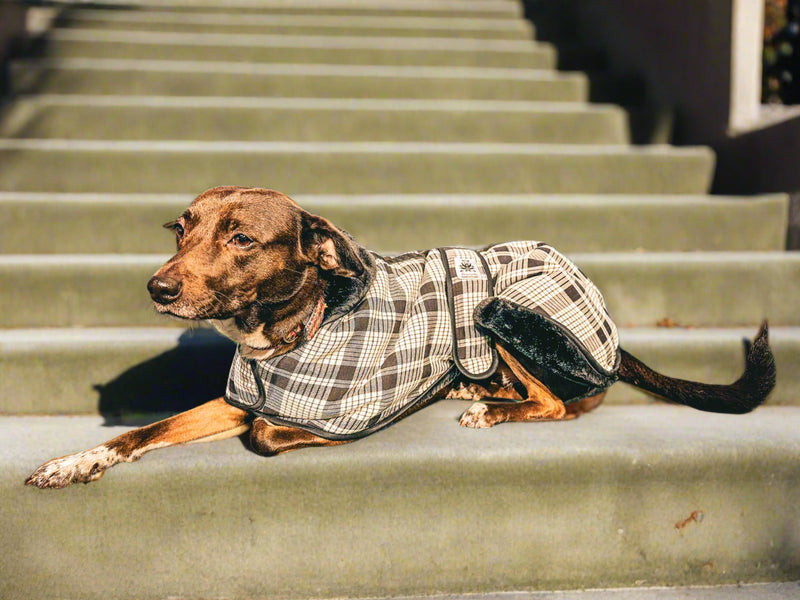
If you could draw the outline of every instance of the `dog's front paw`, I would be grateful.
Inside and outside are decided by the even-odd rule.
[[[105,470],[117,462],[116,457],[116,452],[103,446],[48,461],[42,465],[31,474],[25,482],[26,485],[32,485],[39,488],[62,488],[74,483],[86,483],[97,480],[104,474]]]
[[[460,425],[464,427],[477,428],[485,428],[492,427],[495,423],[490,417],[490,409],[486,404],[480,403],[475,403],[463,413],[460,419]]]

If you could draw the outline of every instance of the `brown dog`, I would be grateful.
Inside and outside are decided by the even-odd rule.
[[[269,363],[300,348],[335,317],[353,310],[354,289],[368,279],[370,255],[325,219],[309,214],[283,194],[269,190],[222,187],[203,192],[177,220],[166,225],[176,233],[178,251],[147,284],[157,312],[188,320],[208,320],[225,335],[237,342],[243,364]],[[227,438],[250,430],[250,442],[254,451],[267,456],[303,447],[341,444],[361,436],[328,435],[318,429],[287,423],[279,413],[269,418],[220,398],[157,423],[128,432],[94,448],[44,463],[25,482],[41,488],[62,488],[72,483],[98,480],[108,468],[120,462],[133,462],[150,450],[178,444]],[[541,381],[546,378],[521,359],[507,339],[495,340],[500,362],[491,378],[480,382],[453,378],[418,402],[394,412],[393,422],[444,396],[488,402],[475,402],[461,417],[462,426],[489,427],[504,421],[567,420],[596,407],[603,400],[604,389],[565,403]],[[775,371],[765,323],[754,342],[748,345],[746,371],[736,383],[726,386],[689,382],[659,375],[620,348],[614,377],[666,399],[711,412],[746,413],[762,403],[774,385]]]

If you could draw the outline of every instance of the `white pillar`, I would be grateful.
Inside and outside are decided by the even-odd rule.
[[[760,111],[764,16],[764,0],[733,0],[731,72],[731,81],[729,130],[733,133],[751,128],[759,121]]]

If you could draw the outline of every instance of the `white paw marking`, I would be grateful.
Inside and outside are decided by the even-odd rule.
[[[490,427],[494,424],[488,420],[488,405],[481,403],[475,403],[463,413],[460,419],[460,425],[465,427],[478,428],[486,428]]]
[[[100,478],[106,469],[120,461],[118,451],[103,446],[99,446],[95,448],[48,461],[42,465],[26,480],[26,484],[42,488],[62,488],[74,483],[87,483]]]

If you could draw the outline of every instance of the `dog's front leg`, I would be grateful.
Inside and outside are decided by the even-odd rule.
[[[250,433],[250,445],[255,452],[264,456],[272,456],[300,448],[339,445],[347,443],[353,440],[330,440],[296,427],[274,425],[262,417],[258,417],[253,421]]]
[[[137,460],[147,452],[151,450],[185,443],[216,440],[241,434],[249,428],[247,413],[228,404],[222,397],[164,420],[125,433],[94,448],[51,460],[41,466],[26,480],[25,484],[43,488],[62,488],[73,483],[87,483],[100,478],[107,469],[121,462],[131,462]]]

